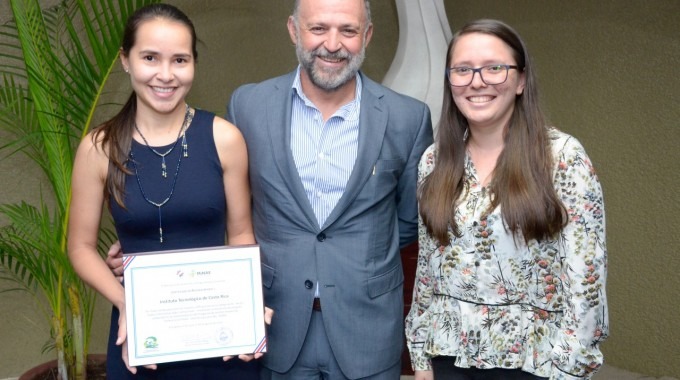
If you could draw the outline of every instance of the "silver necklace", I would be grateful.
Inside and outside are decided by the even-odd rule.
[[[185,104],[186,109],[184,118],[183,123],[180,129],[179,129],[177,138],[174,143],[166,152],[162,153],[151,147],[145,137],[141,132],[136,123],[134,123],[134,127],[138,133],[141,137],[148,149],[156,155],[161,157],[161,175],[165,178],[167,178],[167,168],[165,158],[168,155],[174,150],[182,136],[182,140],[183,156],[188,158],[188,146],[186,142],[186,135],[185,131],[189,124],[191,119],[191,110],[189,106]]]
[[[184,120],[177,139],[173,145],[169,150],[162,154],[150,147],[148,143],[135,124],[135,127],[147,146],[153,153],[162,158],[162,173],[163,177],[167,177],[165,161],[165,156],[169,154],[173,151],[179,140],[180,134],[182,138],[183,153],[179,154],[176,169],[173,178],[173,182],[168,195],[164,200],[157,202],[150,199],[145,192],[139,174],[137,164],[134,158],[134,154],[131,146],[129,155],[129,159],[133,166],[136,179],[143,199],[148,203],[157,208],[159,221],[159,242],[163,244],[164,240],[162,222],[162,207],[170,201],[174,193],[180,169],[181,163],[183,157],[188,157],[188,145],[186,141],[186,131],[193,118],[193,113],[187,104],[187,109]]]
[[[138,168],[134,158],[134,155],[131,148],[129,156],[130,160],[133,165],[136,179],[141,193],[144,200],[148,203],[156,207],[157,207],[159,220],[159,242],[162,243],[164,242],[162,222],[162,208],[171,198],[173,196],[180,168],[183,154],[179,155],[176,169],[172,185],[169,194],[163,201],[159,202],[155,202],[150,199],[144,191],[140,177],[138,172]]]

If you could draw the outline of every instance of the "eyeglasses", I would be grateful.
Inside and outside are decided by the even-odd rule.
[[[466,67],[465,66],[448,68],[446,70],[446,74],[451,85],[457,87],[464,87],[469,85],[472,83],[475,73],[479,73],[482,82],[488,85],[496,85],[504,83],[507,79],[509,69],[515,69],[519,70],[518,66],[514,65],[495,64],[493,65],[488,65],[476,68]]]

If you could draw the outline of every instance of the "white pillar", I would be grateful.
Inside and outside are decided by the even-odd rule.
[[[395,57],[383,81],[384,85],[396,91],[413,97],[426,103],[431,110],[433,126],[435,130],[440,117],[442,100],[447,45],[451,38],[452,34],[445,11],[443,0],[396,0],[399,24],[399,40]]]

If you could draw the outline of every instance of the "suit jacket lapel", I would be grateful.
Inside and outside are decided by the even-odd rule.
[[[339,218],[352,203],[365,183],[373,173],[374,166],[380,154],[380,150],[387,126],[387,113],[381,100],[382,94],[379,86],[362,74],[363,85],[360,115],[357,157],[351,174],[344,192],[334,209],[324,223],[324,227],[329,226]]]
[[[310,229],[319,230],[318,222],[307,197],[294,161],[290,147],[291,137],[292,88],[295,71],[282,80],[277,82],[274,87],[274,94],[268,97],[267,104],[267,124],[271,141],[272,153],[275,159],[275,164],[295,201],[310,224]]]

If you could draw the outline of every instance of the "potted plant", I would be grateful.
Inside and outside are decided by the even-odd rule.
[[[12,204],[0,204],[0,212],[9,222],[0,228],[0,279],[12,281],[33,295],[47,316],[57,358],[59,378],[64,379],[86,379],[86,362],[89,337],[96,294],[81,281],[72,269],[66,254],[66,244],[72,163],[77,145],[90,127],[105,84],[117,62],[119,46],[126,19],[136,8],[158,0],[65,0],[47,9],[41,9],[39,0],[9,0],[13,19],[0,27],[0,128],[11,140],[0,143],[0,150],[4,157],[19,153],[30,159],[44,174],[49,192],[44,189],[38,204],[23,202]],[[104,228],[101,243],[103,250],[113,234]]]

